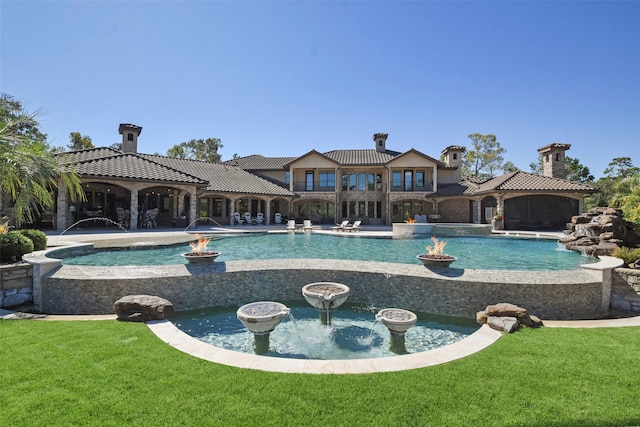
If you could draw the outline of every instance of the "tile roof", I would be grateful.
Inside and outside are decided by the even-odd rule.
[[[528,191],[563,192],[568,191],[575,192],[590,193],[598,191],[595,187],[589,185],[557,178],[534,174],[521,171],[516,171],[489,180],[479,185],[478,192],[497,191]]]
[[[244,169],[224,163],[213,163],[201,161],[168,157],[156,155],[140,154],[142,157],[175,169],[192,174],[208,182],[206,191],[230,193],[246,193],[279,196],[293,196],[294,194],[287,189],[270,181],[246,171]]]
[[[353,165],[383,165],[402,153],[399,152],[388,150],[384,152],[379,152],[374,149],[353,149],[351,150],[335,150],[323,153],[327,157],[342,165],[350,166]]]
[[[261,155],[252,155],[223,162],[223,164],[240,167],[245,170],[284,170],[285,165],[296,159],[298,157],[265,157]]]
[[[144,158],[137,154],[131,153],[125,153],[109,148],[96,148],[58,154],[57,158],[62,162],[68,164],[73,163],[81,176],[85,176],[160,182],[169,182],[204,186],[207,182],[191,174],[167,167]]]

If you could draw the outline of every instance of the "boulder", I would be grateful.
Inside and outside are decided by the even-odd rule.
[[[516,331],[520,324],[531,327],[538,327],[543,326],[543,322],[538,317],[528,314],[526,309],[510,303],[501,303],[487,306],[485,310],[477,312],[476,317],[477,322],[481,324],[486,324],[494,329],[510,333]]]
[[[517,318],[513,317],[507,317],[489,316],[487,320],[487,324],[493,329],[503,332],[511,333],[516,331],[519,326],[519,322]]]
[[[173,312],[173,304],[169,301],[158,296],[144,295],[128,295],[115,302],[114,309],[118,320],[134,322],[144,322],[152,320],[163,320]]]

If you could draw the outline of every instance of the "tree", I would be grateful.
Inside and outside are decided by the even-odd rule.
[[[111,148],[115,150],[122,151],[122,142],[116,142],[118,143],[113,143],[113,144],[108,147]]]
[[[0,192],[8,194],[13,204],[13,214],[16,225],[34,221],[34,215],[54,206],[53,191],[58,185],[58,178],[69,189],[72,200],[84,197],[79,177],[73,168],[58,161],[46,140],[46,135],[39,130],[39,124],[36,119],[38,112],[29,114],[24,111],[20,102],[7,95],[1,95],[0,100]]]
[[[70,142],[67,146],[69,150],[74,151],[95,148],[90,137],[86,135],[81,135],[80,132],[70,132]]]
[[[497,140],[495,135],[492,134],[482,135],[478,133],[467,135],[472,142],[472,149],[466,151],[463,160],[463,174],[477,178],[488,179],[495,177],[495,171],[503,169],[503,155],[506,151]]]
[[[604,171],[605,176],[599,179],[595,184],[601,192],[591,195],[585,199],[585,207],[588,209],[599,206],[607,206],[622,205],[622,199],[630,194],[630,185],[634,182],[632,178],[640,173],[640,168],[634,166],[629,157],[620,157],[612,159],[608,166]]]
[[[519,169],[513,162],[509,161],[507,161],[502,165],[502,169],[503,173],[509,173],[519,171]]]
[[[207,138],[206,140],[200,139],[194,139],[174,146],[167,151],[167,156],[184,159],[191,159],[212,162],[218,162],[221,160],[221,156],[217,151],[223,147],[219,138]]]

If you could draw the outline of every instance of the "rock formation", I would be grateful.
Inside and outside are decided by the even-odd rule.
[[[173,304],[169,301],[161,297],[148,295],[128,295],[115,302],[114,309],[118,320],[134,322],[144,322],[152,320],[163,320],[173,312]]]
[[[477,322],[481,324],[487,324],[493,329],[503,332],[515,332],[521,324],[532,327],[538,327],[544,325],[538,317],[528,314],[526,309],[509,303],[501,303],[487,306],[485,310],[477,313],[476,318]]]
[[[624,220],[622,211],[617,209],[602,207],[592,208],[589,212],[572,217],[571,222],[567,224],[566,236],[560,240],[565,244],[567,249],[577,251],[591,256],[610,255],[616,248],[624,246],[629,247],[636,247],[640,241],[640,237],[634,232],[632,224]]]

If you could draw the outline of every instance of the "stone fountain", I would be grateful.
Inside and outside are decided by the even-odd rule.
[[[244,305],[239,308],[236,313],[238,319],[248,330],[254,334],[255,342],[255,354],[264,354],[268,351],[269,345],[269,334],[280,324],[281,320],[290,316],[290,309],[282,303],[267,301],[260,301]]]
[[[407,310],[396,308],[381,309],[374,318],[385,325],[390,332],[391,342],[390,351],[397,354],[406,354],[407,352],[405,344],[405,332],[417,322],[417,317],[415,313]]]
[[[331,312],[346,301],[350,292],[350,288],[344,284],[332,282],[316,282],[305,285],[302,289],[302,293],[306,301],[313,307],[320,311],[321,315],[321,320],[323,324],[330,324]]]

